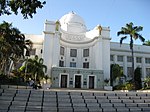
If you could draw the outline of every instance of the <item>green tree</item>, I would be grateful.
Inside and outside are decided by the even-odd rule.
[[[28,50],[30,50],[32,47],[32,42],[29,40],[25,40],[25,36],[16,28],[13,27],[12,24],[8,23],[4,21],[1,25],[0,23],[0,71],[5,74],[7,74],[7,71],[11,71],[9,69],[11,68],[12,62],[15,62],[19,60],[19,59],[24,57],[24,53],[25,49]]]
[[[111,67],[110,75],[110,85],[113,86],[113,83],[118,77],[119,79],[124,76],[123,74],[123,70],[121,68],[118,64],[111,64],[111,65],[110,69]]]
[[[150,40],[148,40],[144,42],[143,45],[150,46]]]
[[[25,20],[26,18],[27,20],[28,16],[32,18],[34,13],[35,15],[37,11],[36,11],[39,7],[40,9],[47,3],[44,1],[42,2],[38,0],[0,0],[0,16],[5,14],[9,15],[13,13],[17,15],[20,9],[20,11],[23,16]]]
[[[25,65],[20,68],[20,70],[24,72],[25,73],[26,71],[28,75],[29,74],[32,76],[30,77],[36,80],[41,80],[45,75],[46,70],[47,72],[47,66],[43,64],[44,60],[42,58],[38,58],[37,54],[34,59],[30,59],[32,58],[26,60]]]
[[[121,31],[118,31],[117,34],[118,36],[123,35],[125,36],[121,37],[120,42],[121,45],[123,41],[123,40],[127,39],[128,36],[130,39],[130,47],[132,55],[132,76],[133,78],[132,79],[134,83],[134,59],[133,44],[134,43],[133,39],[137,40],[135,39],[140,39],[143,43],[145,40],[142,36],[142,35],[138,33],[143,30],[143,27],[141,26],[133,26],[135,25],[131,22],[127,24],[126,25],[126,26],[121,28]]]
[[[135,78],[134,76],[135,86],[136,91],[137,90],[142,88],[142,84],[141,77],[142,73],[141,75],[141,68],[137,67],[134,72]]]

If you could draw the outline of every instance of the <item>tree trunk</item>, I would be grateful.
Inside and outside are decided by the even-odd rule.
[[[134,73],[134,55],[133,48],[131,49],[132,55],[132,76],[133,80],[132,78],[133,81],[133,83],[135,78]]]
[[[131,34],[130,42],[130,46],[132,57],[132,75],[131,73],[132,77],[132,81],[134,82],[134,58],[133,45],[133,39]]]
[[[10,61],[8,72],[8,75],[10,75],[14,62],[11,60]]]

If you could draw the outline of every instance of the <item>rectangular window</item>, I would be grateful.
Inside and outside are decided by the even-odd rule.
[[[64,61],[61,61],[60,59],[59,63],[59,67],[64,67]]]
[[[83,57],[89,57],[89,49],[83,49]]]
[[[141,63],[142,62],[142,58],[140,57],[136,57],[136,63]]]
[[[117,56],[117,61],[119,62],[123,62],[123,56]]]
[[[60,55],[64,55],[64,47],[61,46],[60,49]]]
[[[89,62],[85,62],[84,64],[83,62],[83,68],[89,68]]]
[[[145,58],[145,62],[146,64],[150,64],[150,58]]]
[[[42,55],[43,51],[41,48],[41,53]]]
[[[150,68],[146,68],[146,76],[149,77],[150,77]]]
[[[70,49],[70,57],[77,57],[77,49]]]
[[[76,62],[70,62],[70,67],[76,67]]]
[[[114,61],[114,56],[112,55],[110,55],[110,61]]]
[[[132,57],[131,56],[127,56],[127,62],[132,62]]]
[[[127,67],[127,75],[128,77],[132,77],[132,67]]]

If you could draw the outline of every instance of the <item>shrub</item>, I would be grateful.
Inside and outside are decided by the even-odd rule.
[[[133,90],[134,88],[134,84],[130,82],[128,82],[125,84],[118,85],[113,88],[116,90]]]

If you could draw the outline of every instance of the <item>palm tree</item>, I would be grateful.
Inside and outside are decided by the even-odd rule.
[[[28,50],[32,48],[32,42],[28,40],[25,40],[25,36],[16,28],[13,27],[12,24],[8,23],[4,21],[1,25],[0,23],[0,71],[1,71],[5,74],[7,74],[7,70],[9,74],[9,72],[11,68],[12,64],[12,62],[18,61],[20,58],[24,57],[24,51],[25,49]]]
[[[150,46],[150,40],[148,40],[144,42],[143,45]]]
[[[7,51],[10,51],[11,46],[10,45],[8,41],[7,42],[8,38],[5,37],[8,37],[10,31],[10,27],[11,25],[6,22],[2,22],[4,23],[0,24],[0,52],[1,56],[0,61],[1,62],[0,65],[0,67],[3,74],[6,69],[6,63],[8,59],[9,52]]]
[[[121,45],[123,41],[123,40],[127,39],[128,35],[130,39],[130,47],[132,55],[132,80],[134,83],[134,59],[133,44],[133,39],[136,39],[134,40],[139,39],[143,42],[146,40],[142,37],[142,35],[138,33],[143,30],[143,27],[141,26],[133,26],[135,25],[131,22],[127,24],[126,25],[126,26],[121,28],[121,31],[118,31],[117,34],[118,36],[123,35],[125,36],[121,37],[120,42]]]
[[[34,81],[39,80],[45,76],[45,72],[47,71],[47,66],[43,64],[44,60],[42,58],[38,58],[37,54],[34,59],[31,59],[31,58],[27,60],[26,61],[25,66],[27,66],[27,73],[30,73],[31,74],[31,78],[35,79],[36,80]],[[25,70],[25,67],[24,68]]]

